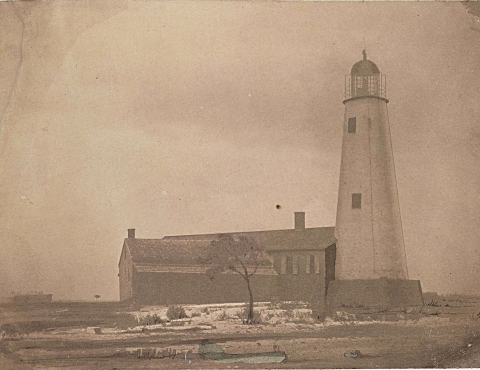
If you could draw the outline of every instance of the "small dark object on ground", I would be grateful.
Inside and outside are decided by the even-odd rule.
[[[225,353],[223,348],[217,344],[204,339],[201,344],[198,350],[199,356],[204,359],[217,361],[221,363],[236,363],[240,362],[247,363],[278,363],[283,362],[286,358],[285,352],[270,352],[256,353],[234,354]]]
[[[173,349],[169,348],[165,350],[161,350],[154,348],[139,348],[136,353],[137,357],[138,358],[147,359],[151,359],[155,358],[160,359],[169,358],[173,360],[175,359],[180,352],[175,349]]]
[[[142,328],[142,333],[145,334],[150,334],[151,332],[152,331],[145,327]]]
[[[349,351],[348,351],[344,353],[344,357],[350,357],[355,358],[360,357],[360,351],[358,350],[351,350]]]

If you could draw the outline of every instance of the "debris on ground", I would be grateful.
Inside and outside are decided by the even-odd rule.
[[[345,358],[346,357],[350,357],[355,358],[360,357],[360,351],[358,350],[351,350],[344,353]]]
[[[203,340],[198,350],[199,356],[204,359],[217,361],[221,363],[233,363],[237,362],[250,363],[279,363],[285,360],[286,356],[285,352],[269,352],[257,353],[235,354],[231,354],[225,353],[224,349],[219,345],[207,340]]]

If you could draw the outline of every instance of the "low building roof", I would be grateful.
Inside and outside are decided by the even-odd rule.
[[[206,247],[210,244],[211,240],[185,240],[179,239],[175,240],[161,239],[150,239],[126,238],[124,244],[128,249],[134,263],[143,264],[179,265],[186,265],[197,264],[202,257]]]
[[[290,251],[298,252],[303,251],[323,250],[336,243],[336,239],[334,235],[334,227],[326,227],[322,228],[310,228],[302,230],[281,230],[267,235],[263,241],[265,248],[267,252]]]
[[[162,240],[186,240],[202,242],[202,241],[210,243],[213,240],[217,239],[222,235],[233,235],[250,237],[254,239],[259,243],[262,244],[267,252],[284,251],[323,250],[337,242],[334,233],[334,227],[320,227],[318,228],[307,228],[300,230],[291,229],[258,231],[246,232],[239,232],[219,234],[179,235],[181,236],[165,236]]]
[[[322,228],[308,228],[301,230],[290,229],[216,234],[166,236],[162,239],[149,239],[127,238],[124,243],[124,248],[128,248],[134,264],[144,272],[159,270],[154,266],[205,266],[204,258],[205,250],[213,240],[218,240],[222,235],[243,236],[250,237],[262,245],[268,254],[284,251],[300,252],[305,251],[316,251],[323,250],[337,242],[334,236],[334,227],[326,227]]]

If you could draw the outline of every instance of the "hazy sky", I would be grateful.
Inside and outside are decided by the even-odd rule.
[[[424,291],[480,293],[480,192],[480,85],[480,21],[459,3],[184,2],[59,2],[0,2],[0,111],[2,115],[0,143],[0,199],[1,203],[0,295],[37,290],[53,293],[55,299],[92,299],[95,293],[106,299],[118,299],[117,265],[127,228],[137,228],[137,237],[158,238],[166,235],[293,228],[293,211],[306,211],[307,227],[334,226],[335,220],[343,118],[344,76],[361,56],[365,36],[368,56],[387,77],[387,93],[398,186],[410,278],[421,280]]]

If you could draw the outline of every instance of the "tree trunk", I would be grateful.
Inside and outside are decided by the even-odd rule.
[[[249,293],[249,310],[248,314],[247,323],[250,324],[254,323],[254,302],[253,295],[250,284],[249,278],[248,276],[246,280]]]

